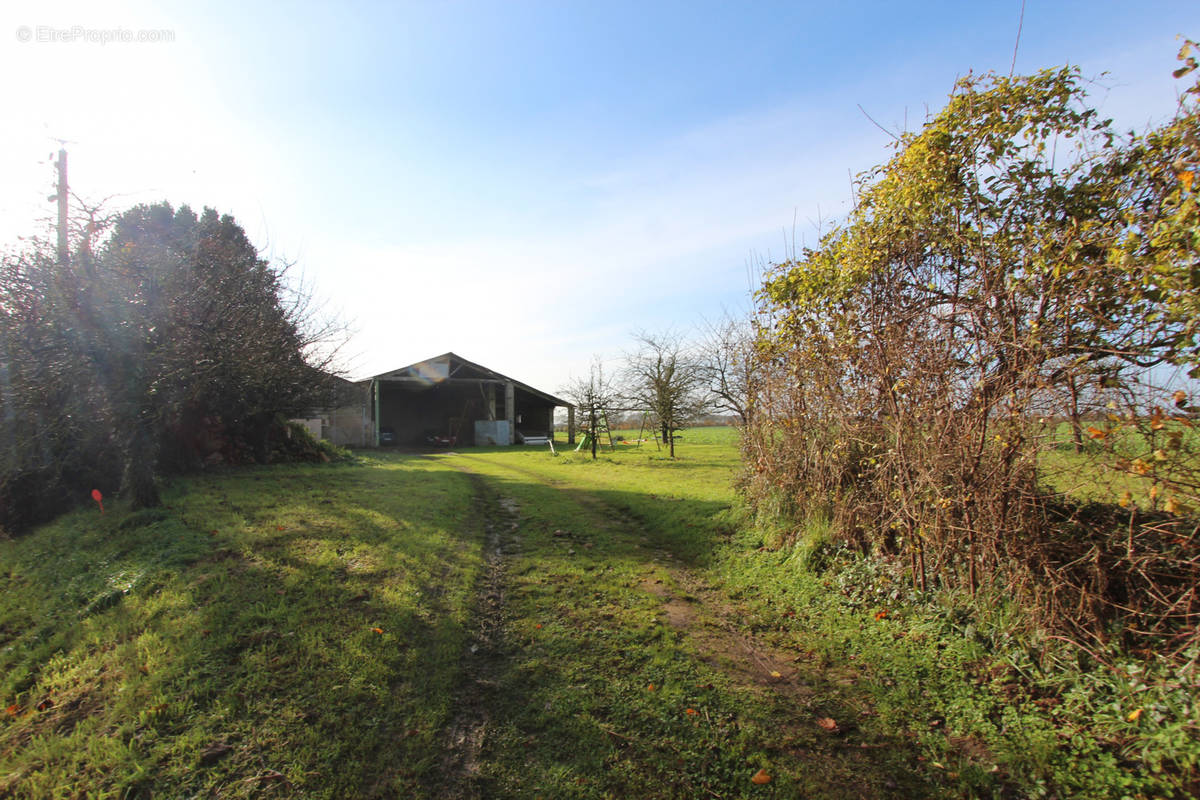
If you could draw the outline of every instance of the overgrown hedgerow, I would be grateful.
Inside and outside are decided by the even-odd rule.
[[[1063,68],[1020,77],[969,76],[919,132],[901,136],[893,159],[858,179],[855,210],[814,249],[773,269],[760,291],[751,421],[746,429],[744,493],[760,517],[793,536],[812,514],[829,516],[834,539],[902,567],[916,590],[979,593],[994,589],[1017,599],[1053,629],[1096,653],[1115,646],[1149,648],[1181,667],[1200,637],[1200,402],[1184,371],[1196,372],[1196,263],[1200,261],[1194,176],[1200,165],[1200,83],[1184,92],[1176,118],[1146,134],[1121,135],[1091,107],[1078,69]],[[1115,486],[1114,477],[1127,488],[1090,493],[1110,509],[1099,515],[1075,503],[1078,486]],[[1196,69],[1186,44],[1180,78]]]

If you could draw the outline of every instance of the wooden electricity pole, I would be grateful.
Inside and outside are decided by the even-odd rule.
[[[68,234],[68,190],[67,167],[67,152],[64,148],[60,148],[56,165],[58,174],[57,196],[58,212],[57,245],[59,266],[67,266],[69,259]]]

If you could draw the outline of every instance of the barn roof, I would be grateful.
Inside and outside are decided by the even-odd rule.
[[[510,382],[524,391],[556,406],[570,407],[571,403],[527,384],[470,361],[452,352],[443,354],[373,376],[363,382],[374,381],[433,385],[448,382],[492,383],[501,384]]]

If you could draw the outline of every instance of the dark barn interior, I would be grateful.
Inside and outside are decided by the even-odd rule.
[[[521,443],[527,439],[551,436],[553,432],[553,414],[556,406],[570,407],[567,402],[450,353],[370,378],[370,392],[377,443],[408,445],[460,445]]]

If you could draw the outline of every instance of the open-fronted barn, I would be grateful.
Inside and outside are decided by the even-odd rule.
[[[552,435],[555,407],[567,407],[569,419],[573,423],[573,409],[568,402],[452,353],[445,354],[374,376],[367,381],[371,444],[421,445],[426,444],[461,445],[513,444],[539,442]]]

